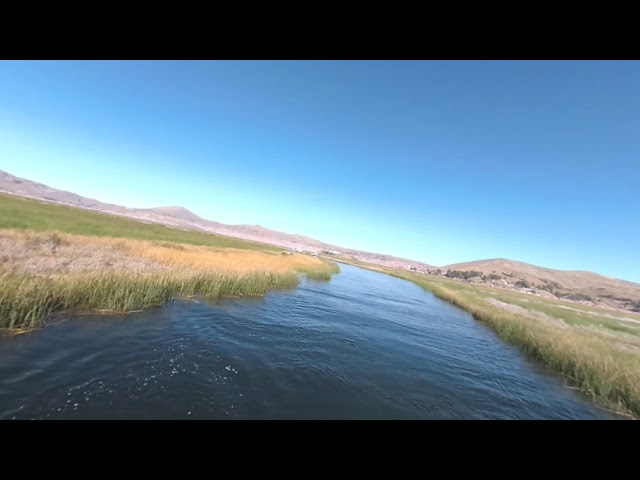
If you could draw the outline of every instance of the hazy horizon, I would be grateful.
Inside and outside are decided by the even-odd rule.
[[[493,258],[505,258],[562,270],[584,270],[640,283],[637,212],[640,196],[637,186],[640,115],[640,98],[635,94],[640,77],[639,62],[497,62],[479,61],[457,62],[272,62],[28,62],[2,61],[0,71],[0,168],[11,174],[108,203],[137,208],[179,205],[206,219],[229,224],[250,224],[306,236],[342,247],[387,254],[438,265]]]

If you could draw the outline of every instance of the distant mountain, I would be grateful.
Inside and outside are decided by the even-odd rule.
[[[105,203],[14,176],[0,169],[0,192],[23,196],[40,200],[72,206],[130,218],[149,223],[153,223],[256,241],[292,249],[316,252],[328,251],[339,252],[360,260],[390,267],[409,266],[416,268],[431,268],[430,265],[408,259],[344,248],[299,235],[280,232],[256,225],[229,225],[204,219],[180,206],[159,207],[146,209],[136,209]]]
[[[574,271],[546,268],[522,262],[505,259],[488,259],[448,265],[442,269],[449,271],[480,272],[485,276],[484,280],[480,277],[469,277],[470,281],[486,283],[507,284],[515,288],[540,294],[546,296],[551,296],[590,304],[636,311],[640,312],[640,284],[613,278],[586,271]],[[491,274],[492,279],[488,278]]]
[[[153,223],[256,241],[292,249],[315,252],[329,251],[337,254],[336,258],[352,258],[369,263],[396,268],[412,269],[425,273],[436,273],[437,267],[408,259],[340,247],[304,236],[276,231],[257,225],[229,225],[207,220],[180,206],[173,206],[144,209],[136,209],[105,203],[14,176],[0,170],[0,192],[23,196],[49,202],[62,204],[130,218],[149,223]],[[488,284],[507,289],[524,291],[552,298],[559,298],[589,304],[640,312],[640,284],[612,278],[590,272],[557,270],[506,259],[489,259],[448,265],[439,269],[441,273],[475,283]],[[469,272],[464,275],[456,272]]]
[[[216,222],[211,222],[203,219],[185,208],[177,206],[169,206],[167,207],[159,207],[147,209],[147,210],[158,213],[165,216],[172,217],[177,219],[184,220],[191,222],[199,222],[218,223]]]
[[[85,208],[104,211],[108,210],[115,211],[127,211],[127,208],[115,205],[104,203],[94,199],[88,198],[69,192],[52,188],[43,184],[17,177],[0,170],[0,191],[31,198]]]

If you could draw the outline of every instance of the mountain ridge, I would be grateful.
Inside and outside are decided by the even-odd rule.
[[[444,275],[461,280],[531,293],[538,295],[625,310],[640,311],[640,284],[627,280],[606,276],[591,271],[562,270],[539,266],[525,262],[503,258],[486,259],[456,263],[440,267],[404,258],[341,247],[301,235],[281,232],[259,225],[230,225],[204,219],[182,206],[170,206],[141,209],[121,206],[102,202],[15,176],[0,170],[0,192],[112,214],[146,222],[261,242],[290,249],[313,252],[358,260],[387,267],[408,269],[434,275]]]
[[[357,259],[390,267],[411,266],[418,268],[432,268],[429,264],[399,257],[345,248],[330,244],[305,236],[280,232],[258,225],[229,225],[202,218],[184,207],[176,206],[145,208],[130,208],[89,199],[71,192],[61,190],[10,174],[0,169],[0,192],[71,206],[132,218],[141,221],[200,231],[261,242],[286,248],[313,251],[336,251],[350,255]]]

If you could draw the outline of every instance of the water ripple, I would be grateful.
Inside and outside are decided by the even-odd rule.
[[[124,317],[84,316],[25,335],[0,338],[0,419],[51,418],[185,418],[194,419],[305,418],[527,419],[544,418],[613,418],[563,386],[563,381],[526,361],[516,349],[501,342],[494,333],[467,314],[406,281],[345,265],[331,282],[304,281],[297,290],[272,291],[263,298],[249,298],[176,302]]]

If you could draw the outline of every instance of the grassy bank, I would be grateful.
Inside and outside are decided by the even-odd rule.
[[[490,326],[506,341],[519,347],[525,354],[559,373],[569,380],[570,384],[588,395],[595,404],[616,412],[640,416],[640,316],[560,301],[549,300],[529,295],[398,270],[373,266],[357,262],[360,266],[392,275],[412,282],[433,293],[437,296],[473,314],[476,319]]]
[[[0,229],[17,229],[47,232],[56,232],[95,236],[105,236],[157,241],[175,242],[196,245],[202,245],[226,248],[236,248],[256,250],[281,251],[279,248],[259,243],[217,235],[192,231],[185,231],[180,229],[145,223],[112,215],[65,206],[45,203],[30,199],[0,193]]]
[[[199,271],[172,271],[165,274],[132,274],[127,272],[89,273],[68,277],[48,278],[6,274],[0,275],[0,317],[3,327],[9,330],[32,329],[40,326],[56,312],[73,311],[109,313],[126,313],[175,299],[201,294],[217,297],[224,295],[261,295],[271,288],[296,286],[300,277],[294,272],[219,273]]]
[[[227,295],[262,295],[272,288],[285,288],[297,286],[301,273],[317,279],[328,279],[339,270],[336,264],[305,255],[266,250],[235,248],[224,248],[173,242],[42,232],[28,230],[0,229],[0,330],[15,332],[41,327],[54,313],[71,312],[127,313],[174,299],[200,294],[216,297]]]
[[[340,272],[340,268],[336,263],[324,260],[321,260],[323,264],[322,268],[320,266],[309,271],[301,270],[300,271],[306,274],[309,278],[316,280],[322,280],[326,281],[331,279],[332,275]]]

